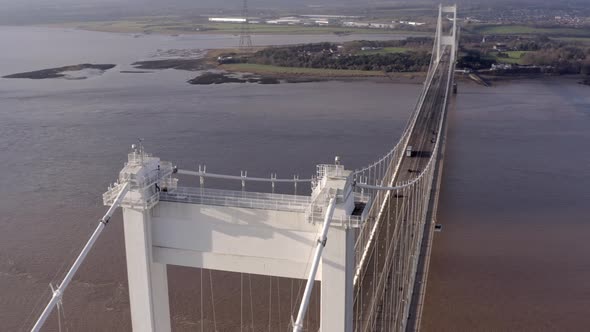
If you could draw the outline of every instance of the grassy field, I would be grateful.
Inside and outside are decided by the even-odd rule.
[[[497,56],[497,52],[493,54],[495,60],[501,63],[514,64],[523,64],[522,62],[522,58],[526,53],[527,55],[528,51],[506,51],[505,53],[509,56],[508,58],[500,57]]]
[[[318,34],[341,33],[370,34],[416,34],[416,32],[395,30],[377,29],[348,28],[340,27],[303,26],[299,25],[286,25],[264,24],[252,24],[248,26],[252,34]],[[241,30],[241,24],[219,23],[214,24],[208,24],[204,26],[212,32],[219,32],[239,34]]]
[[[590,37],[557,37],[553,38],[550,39],[552,39],[562,41],[571,42],[575,42],[580,43],[586,45],[590,45]]]
[[[361,51],[357,54],[365,55],[384,54],[400,53],[404,53],[407,52],[410,48],[398,47],[386,47],[381,49],[375,50],[369,50]]]
[[[225,64],[218,67],[221,69],[232,72],[245,72],[263,75],[292,76],[303,76],[326,77],[382,77],[386,76],[384,72],[376,71],[348,70],[329,69],[311,68],[289,67],[284,67],[268,65],[250,64]]]
[[[526,35],[539,34],[551,36],[576,37],[590,37],[590,30],[586,29],[564,28],[540,28],[531,26],[519,25],[480,25],[482,26],[471,27],[470,30],[477,33],[491,35],[491,34],[504,35]]]
[[[80,22],[63,23],[57,24],[55,26],[81,29],[85,30],[109,32],[134,33],[182,34],[193,33],[208,33],[239,34],[241,31],[241,24],[225,23],[193,22],[171,17],[159,17],[155,18],[142,18],[118,21]],[[364,34],[417,35],[415,36],[429,35],[428,33],[400,30],[376,29],[350,28],[330,26],[326,27],[314,26],[290,25],[260,24],[250,24],[249,28],[252,34]]]

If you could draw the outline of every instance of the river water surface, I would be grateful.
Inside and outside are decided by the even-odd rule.
[[[423,326],[423,331],[587,331],[590,321],[590,180],[590,87],[576,84],[577,80],[553,79],[538,81],[517,81],[488,88],[463,85],[457,99],[457,108],[450,113],[447,148],[437,222],[443,224],[443,231],[435,236],[428,283]]]
[[[398,139],[420,90],[421,86],[370,82],[324,82],[274,85],[230,84],[215,86],[191,86],[184,82],[197,74],[167,69],[150,74],[122,74],[134,61],[146,59],[157,50],[232,47],[238,43],[236,36],[134,36],[58,29],[0,27],[0,75],[88,62],[118,64],[117,68],[86,80],[0,80],[0,148],[3,171],[0,178],[0,331],[27,330],[49,298],[48,282],[58,282],[105,210],[100,196],[117,176],[131,144],[143,137],[147,151],[187,169],[206,162],[209,171],[238,174],[247,169],[250,175],[312,176],[316,164],[332,162],[338,154],[349,169],[359,167],[386,151]],[[444,224],[444,232],[437,233],[431,267],[424,326],[428,331],[578,330],[590,322],[590,283],[588,203],[590,103],[589,88],[568,80],[512,82],[491,89],[461,84],[456,109],[451,111],[445,170],[438,221]],[[65,294],[63,324],[71,331],[130,331],[130,323],[121,217],[117,213]],[[240,276],[218,273],[202,277],[196,270],[171,267],[169,273],[171,307],[175,331],[200,330],[200,280],[217,290],[205,293],[205,330],[235,331],[240,323]],[[256,330],[287,330],[291,303],[288,280],[254,277],[251,316]],[[343,39],[336,36],[255,36],[256,44],[274,44]],[[57,330],[56,316],[51,317],[47,330]],[[211,309],[211,294],[215,294],[215,314]]]

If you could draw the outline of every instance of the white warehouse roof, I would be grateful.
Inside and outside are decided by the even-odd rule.
[[[210,17],[208,20],[212,22],[220,22],[237,23],[241,23],[246,22],[246,19],[244,18],[232,17]]]

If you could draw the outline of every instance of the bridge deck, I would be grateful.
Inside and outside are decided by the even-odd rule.
[[[443,135],[441,135],[441,143],[438,155],[438,160],[437,167],[434,174],[433,187],[430,197],[431,203],[429,207],[423,231],[423,237],[420,249],[418,264],[416,272],[416,279],[413,288],[412,296],[409,313],[408,322],[406,329],[407,332],[414,332],[420,330],[423,303],[426,291],[426,287],[434,232],[434,219],[436,216],[439,195],[446,143],[447,119],[445,119],[443,126]]]
[[[401,330],[406,318],[401,314],[405,311],[403,307],[383,313],[383,299],[387,296],[400,299],[392,303],[399,303],[408,298],[412,287],[411,280],[400,280],[396,280],[396,287],[385,287],[384,292],[374,299],[371,293],[380,294],[374,290],[378,287],[376,277],[382,273],[385,265],[386,253],[390,250],[390,246],[396,246],[393,251],[395,256],[391,271],[387,271],[387,277],[390,281],[396,273],[397,279],[401,276],[408,276],[412,267],[404,257],[409,257],[414,254],[410,245],[406,244],[404,239],[398,238],[412,232],[410,225],[404,221],[404,213],[400,213],[399,209],[407,208],[404,203],[407,198],[390,195],[390,211],[384,211],[383,216],[397,216],[393,218],[384,217],[379,226],[373,248],[369,248],[370,256],[367,262],[365,273],[357,286],[362,290],[355,304],[355,331],[384,331]],[[414,179],[426,166],[434,150],[439,122],[445,108],[445,96],[447,92],[447,82],[449,71],[449,55],[447,51],[442,58],[437,70],[434,74],[432,83],[425,97],[424,103],[416,121],[414,128],[407,145],[412,147],[415,154],[411,157],[403,155],[394,183],[399,183]],[[394,315],[397,317],[383,317],[383,315]],[[370,319],[373,314],[378,318]],[[391,326],[392,321],[395,325]]]

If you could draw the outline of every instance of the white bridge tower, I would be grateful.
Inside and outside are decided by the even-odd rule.
[[[321,322],[323,331],[352,331],[352,300],[354,269],[354,229],[358,227],[362,218],[357,207],[368,202],[352,190],[352,173],[339,164],[318,166],[318,176],[311,196],[272,194],[199,188],[179,187],[173,175],[177,171],[170,164],[137,149],[129,154],[128,161],[119,176],[119,182],[131,181],[131,187],[122,202],[132,323],[134,331],[171,331],[166,265],[173,265],[292,278],[307,279],[310,271],[309,249],[321,244],[324,248],[314,279],[321,282]],[[329,246],[317,237],[332,198],[334,203],[329,233]],[[104,204],[111,205],[120,188],[114,186],[104,194]],[[177,173],[205,177],[211,175],[202,171],[179,171]]]

